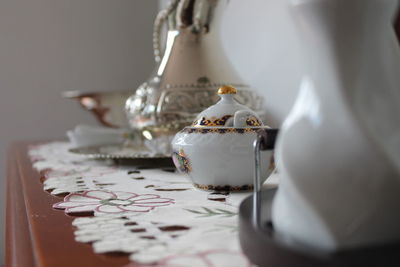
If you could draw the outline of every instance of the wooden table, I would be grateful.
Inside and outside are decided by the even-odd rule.
[[[8,154],[6,225],[6,266],[19,266],[23,267],[36,266],[55,266],[59,267],[66,266],[122,266],[129,263],[128,255],[124,254],[95,254],[90,244],[79,243],[74,240],[74,230],[71,223],[74,218],[52,208],[52,204],[61,200],[61,198],[53,196],[43,190],[40,174],[32,168],[32,164],[27,155],[28,143],[19,143],[12,146]]]

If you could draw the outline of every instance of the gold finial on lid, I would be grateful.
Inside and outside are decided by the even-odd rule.
[[[224,86],[223,86],[218,89],[218,93],[219,95],[228,94],[235,94],[237,93],[237,89],[231,86],[227,85],[226,85]]]

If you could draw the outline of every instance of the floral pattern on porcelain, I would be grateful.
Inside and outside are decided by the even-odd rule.
[[[128,192],[115,191],[115,192],[99,190],[92,190],[81,193],[72,193],[66,196],[62,202],[59,202],[53,205],[53,208],[66,210],[64,212],[68,214],[91,213],[101,213],[108,214],[128,212],[148,212],[156,208],[169,205],[174,204],[174,200],[170,198],[162,198],[161,196],[154,194],[139,194]]]
[[[209,127],[205,128],[187,127],[178,133],[172,141],[172,148],[176,151],[184,150],[187,158],[190,158],[191,170],[188,174],[192,183],[205,186],[196,186],[201,189],[208,190],[220,186],[222,190],[237,191],[248,190],[248,187],[240,188],[244,185],[249,185],[253,183],[254,154],[252,145],[260,129],[268,129],[268,127],[252,127],[244,128],[222,127]],[[261,152],[262,168],[262,182],[273,172],[273,168],[270,164],[273,151],[269,150]],[[175,164],[179,170],[180,165],[175,162]]]
[[[177,167],[180,172],[188,174],[189,173],[192,171],[192,168],[189,160],[188,157],[183,150],[184,149],[180,149],[179,152],[174,151],[172,154],[173,161],[174,163]]]
[[[195,121],[192,126],[197,127],[201,127],[220,126],[225,126],[229,119],[230,119],[234,116],[232,115],[225,115],[220,118],[212,117],[210,118],[202,117],[198,120]]]
[[[237,111],[245,111],[252,112],[247,106],[242,105],[235,100],[234,97],[236,94],[236,89],[230,86],[223,86],[217,91],[220,97],[220,101],[201,112],[191,126],[198,127],[219,127],[223,126],[232,127],[234,118]]]
[[[182,130],[181,133],[186,133],[190,134],[195,133],[205,134],[210,133],[222,134],[229,133],[235,133],[239,134],[250,133],[256,133],[258,130],[267,128],[269,127],[265,127],[261,126],[262,127],[251,127],[243,128],[223,127],[204,128],[192,127],[187,127]]]
[[[249,117],[251,118],[247,118],[246,121],[246,125],[253,127],[263,126],[262,125],[262,124],[258,118],[254,117]]]

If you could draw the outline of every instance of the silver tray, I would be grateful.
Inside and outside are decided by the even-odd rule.
[[[113,160],[119,163],[123,163],[144,165],[148,165],[148,164],[156,166],[157,164],[161,167],[166,166],[173,166],[171,155],[159,153],[155,153],[149,150],[143,146],[139,146],[116,144],[107,144],[105,145],[101,145],[82,147],[73,148],[69,149],[69,152],[85,156],[91,159],[104,160]]]

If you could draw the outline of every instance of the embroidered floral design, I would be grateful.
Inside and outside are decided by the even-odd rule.
[[[90,191],[86,191],[82,193],[72,193],[65,197],[64,201],[54,204],[52,208],[59,209],[63,209],[67,214],[92,212],[109,214],[110,213],[135,212],[148,212],[158,207],[174,204],[174,200],[169,198],[162,198],[161,196],[154,194],[142,194],[142,195],[134,193],[117,191],[113,192],[100,190],[92,190]]]
[[[192,170],[192,168],[189,160],[187,156],[182,149],[178,152],[174,151],[172,154],[173,162],[180,172],[186,173],[190,173]]]
[[[198,215],[201,217],[219,216],[230,217],[238,215],[237,213],[224,209],[219,208],[213,209],[205,207],[200,207],[203,209],[198,210],[188,209],[184,209],[187,210],[187,211]]]
[[[227,187],[221,186],[222,191],[206,193],[193,189],[191,183],[181,175],[166,172],[160,169],[128,169],[91,161],[69,152],[70,143],[50,143],[30,151],[30,155],[40,156],[44,160],[34,164],[34,168],[49,179],[44,184],[54,192],[67,193],[79,192],[70,195],[63,201],[53,206],[71,215],[82,215],[91,214],[95,216],[75,218],[72,223],[76,242],[92,244],[94,253],[123,252],[130,254],[131,266],[211,266],[252,266],[238,248],[237,215],[237,207],[242,197],[228,197]],[[191,127],[200,131],[212,129],[214,134],[220,134],[220,130],[228,135],[232,132],[247,134],[247,128],[209,127]],[[268,127],[247,127],[253,132]],[[118,188],[125,192],[113,192],[111,188]],[[208,189],[213,190],[212,186],[204,185]],[[192,164],[193,159],[185,157]]]
[[[95,168],[91,167],[81,166],[73,168],[69,166],[64,166],[66,167],[62,167],[55,169],[50,169],[45,173],[44,178],[47,179],[57,177],[67,176],[71,176],[73,175],[79,177],[77,176],[88,177],[98,177],[103,176],[114,173],[119,170],[115,167],[110,167],[96,166]]]

